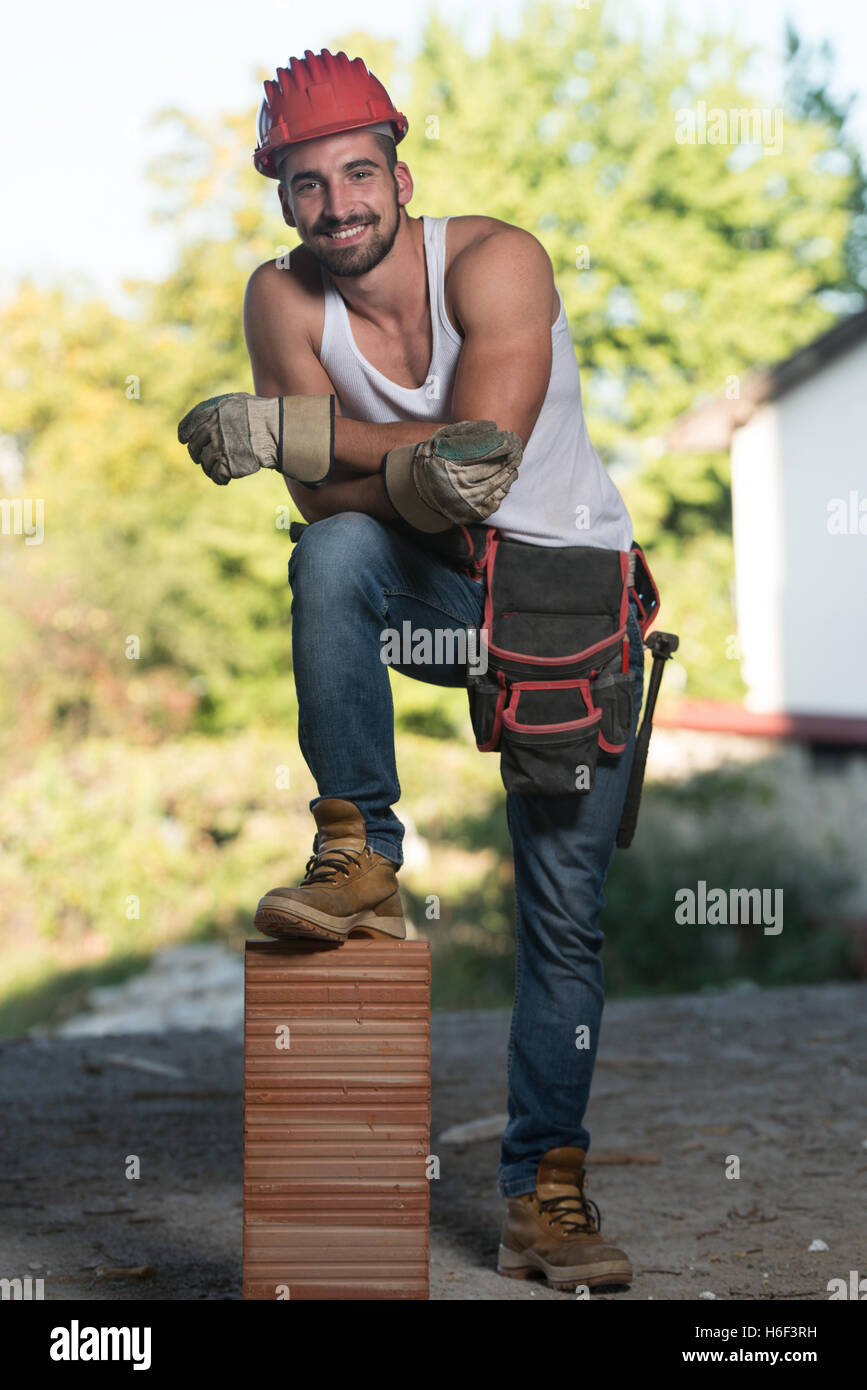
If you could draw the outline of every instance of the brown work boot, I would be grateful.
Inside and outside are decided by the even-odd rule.
[[[315,852],[307,862],[304,879],[299,887],[279,887],[267,893],[260,901],[253,923],[264,934],[275,937],[309,937],[342,943],[350,934],[405,939],[406,929],[394,863],[367,846],[365,822],[354,802],[328,797],[319,801],[312,810],[318,827]]]
[[[508,1277],[525,1279],[541,1271],[550,1287],[573,1289],[577,1286],[628,1285],[632,1278],[632,1266],[624,1252],[603,1240],[599,1232],[601,1221],[598,1205],[583,1194],[588,1178],[584,1170],[585,1150],[577,1147],[561,1147],[548,1151],[538,1165],[536,1192],[506,1199],[508,1208],[503,1224],[498,1256],[497,1272]]]

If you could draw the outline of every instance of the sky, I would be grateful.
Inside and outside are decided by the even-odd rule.
[[[116,0],[44,0],[18,4],[6,12],[0,68],[0,154],[5,211],[0,249],[0,298],[7,299],[24,273],[40,282],[92,287],[122,308],[122,277],[158,278],[170,269],[174,242],[170,231],[150,222],[156,195],[143,173],[157,146],[147,124],[158,108],[175,105],[193,113],[250,108],[251,154],[261,89],[255,73],[284,65],[290,55],[330,46],[335,35],[360,29],[397,40],[405,57],[416,51],[428,6],[412,0],[379,0],[366,12],[353,0],[324,0],[315,7],[273,0],[154,0],[142,6],[119,5]],[[734,29],[743,40],[760,44],[770,55],[762,78],[773,98],[785,16],[792,16],[804,40],[830,39],[836,49],[838,89],[860,94],[854,132],[867,151],[867,6],[853,0],[753,0],[669,0],[691,29]],[[514,32],[523,0],[437,0],[437,13],[462,23],[466,42],[475,52],[483,47],[495,21],[504,32]],[[651,29],[663,19],[667,0],[633,0]],[[617,6],[619,0],[589,0]]]

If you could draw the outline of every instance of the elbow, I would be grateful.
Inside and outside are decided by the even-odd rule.
[[[326,489],[315,490],[306,487],[302,484],[285,476],[284,480],[292,499],[305,522],[312,524],[328,515],[328,510],[323,504],[325,500],[323,495]]]

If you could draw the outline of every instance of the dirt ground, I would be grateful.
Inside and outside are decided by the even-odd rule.
[[[867,983],[695,995],[607,1004],[588,1123],[592,1136],[588,1192],[601,1207],[603,1227],[631,1255],[636,1279],[629,1291],[594,1295],[609,1300],[684,1300],[711,1294],[719,1300],[826,1300],[828,1279],[867,1272],[867,1115],[864,1072]],[[4,1043],[0,1053],[0,1276],[44,1278],[46,1299],[161,1300],[239,1299],[241,1286],[242,1060],[240,1034],[236,1029],[101,1037],[36,1038]],[[535,1282],[506,1280],[493,1271],[502,1205],[496,1189],[497,1140],[437,1145],[448,1127],[504,1112],[507,1012],[435,1013],[433,1019],[433,1151],[441,1157],[441,1179],[432,1183],[432,1300],[574,1299]],[[657,1156],[658,1163],[609,1164],[600,1158],[634,1153]],[[725,1178],[726,1157],[740,1156],[741,1178]],[[130,1154],[140,1158],[140,1179],[124,1176]]]

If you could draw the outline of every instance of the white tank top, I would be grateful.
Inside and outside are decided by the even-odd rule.
[[[498,527],[504,537],[544,546],[582,545],[629,550],[633,537],[631,521],[623,500],[590,442],[582,409],[580,377],[562,297],[558,289],[560,313],[551,329],[553,356],[548,389],[511,489],[486,524]],[[354,340],[345,303],[324,266],[320,266],[325,302],[320,359],[334,387],[344,416],[375,423],[453,420],[452,397],[455,372],[463,341],[447,317],[444,302],[445,235],[448,217],[422,216],[432,327],[432,356],[424,385],[414,388],[402,386],[387,378],[363,357]]]

